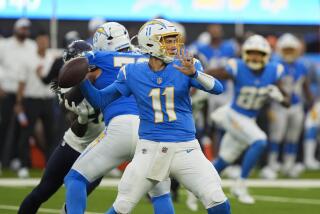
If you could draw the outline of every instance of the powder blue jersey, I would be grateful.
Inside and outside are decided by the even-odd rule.
[[[284,72],[283,83],[284,89],[291,97],[291,103],[292,105],[300,103],[302,94],[303,83],[307,77],[308,73],[307,69],[305,65],[301,60],[297,60],[294,62],[290,64],[282,60],[277,61],[282,64],[284,67]]]
[[[226,71],[233,77],[234,87],[234,96],[231,104],[231,108],[240,113],[245,115],[249,117],[256,117],[259,111],[262,107],[268,97],[268,91],[267,87],[278,82],[279,79],[283,77],[284,71],[282,64],[272,62],[268,63],[260,74],[255,74],[246,64],[243,60],[239,59],[230,59],[226,68]]]
[[[171,63],[170,63],[161,71],[153,72],[147,63],[143,63],[129,64],[122,68],[119,74],[118,80],[115,83],[115,85],[122,95],[129,96],[133,94],[136,99],[138,105],[140,116],[140,121],[139,134],[140,138],[158,142],[181,142],[193,140],[195,139],[195,125],[193,120],[191,102],[189,94],[189,90],[191,86],[204,90],[204,89],[196,80],[185,75],[173,67],[173,64],[181,64],[177,60]],[[202,67],[199,61],[195,59],[195,66],[197,70],[202,71]]]
[[[235,57],[237,53],[237,47],[236,43],[231,40],[227,40],[223,42],[217,47],[214,47],[209,44],[205,45],[198,46],[198,50],[197,51],[205,56],[206,60],[207,60],[208,66],[216,67],[220,65],[222,63],[226,64],[227,59]]]
[[[198,48],[197,53],[203,57],[205,59],[207,68],[220,68],[225,66],[227,62],[228,59],[236,57],[237,53],[237,46],[235,42],[231,40],[224,40],[219,46],[215,47],[211,46],[210,44],[198,46]],[[225,88],[227,82],[223,81],[222,80],[222,82]]]
[[[102,89],[113,83],[117,78],[120,68],[124,65],[130,63],[134,63],[138,61],[144,61],[149,60],[139,53],[133,52],[117,52],[95,51],[90,52],[86,53],[85,57],[87,58],[90,66],[94,66],[101,69],[102,71],[101,75],[95,80],[94,86],[98,89]],[[130,96],[131,97],[122,97],[117,100],[106,106],[99,106],[103,114],[106,126],[112,118],[119,115],[130,114],[138,115],[138,109],[134,97]]]

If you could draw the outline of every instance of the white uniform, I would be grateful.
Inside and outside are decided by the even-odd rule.
[[[318,101],[319,102],[315,103],[311,110],[307,113],[304,128],[305,128],[304,147],[304,163],[308,169],[316,170],[320,169],[320,162],[315,158],[317,147],[317,140],[319,131],[320,123],[320,102]]]
[[[271,142],[281,143],[284,139],[285,142],[295,143],[298,142],[300,136],[303,128],[304,113],[302,104],[297,104],[290,107],[286,108],[277,103],[274,102],[271,107],[270,134],[270,138]]]
[[[320,125],[320,101],[319,101],[317,102],[316,102],[308,113],[307,112],[305,123],[305,129],[311,128],[314,127],[319,127]]]
[[[80,137],[76,136],[71,129],[71,128],[68,129],[64,135],[63,139],[65,143],[66,143],[75,150],[80,153],[82,153],[88,145],[98,137],[103,131],[105,127],[104,123],[101,119],[98,123],[92,122],[90,122],[89,121],[87,130],[84,136]]]
[[[102,119],[101,113],[98,117],[98,119],[94,121],[90,121],[88,124],[87,130],[84,135],[85,136],[79,137],[74,134],[74,133],[70,127],[65,133],[63,138],[64,142],[62,143],[66,143],[77,152],[82,153],[88,145],[98,137],[103,131],[105,127],[104,123]],[[83,100],[79,105],[79,107],[82,107],[87,109],[91,108],[92,109],[91,105],[85,100]]]
[[[197,140],[186,142],[171,143],[165,142],[157,142],[141,139],[138,143],[133,160],[126,169],[119,185],[118,196],[114,205],[114,207],[121,207],[122,201],[127,205],[129,201],[132,206],[137,203],[140,198],[156,183],[161,184],[156,180],[168,180],[170,175],[174,177],[184,186],[190,191],[192,191],[201,201],[205,208],[209,208],[218,203],[224,202],[226,198],[221,188],[221,179],[209,160],[207,160],[203,154]],[[123,211],[131,210],[133,207],[126,207]]]
[[[223,159],[229,163],[233,163],[242,153],[249,145],[259,140],[266,140],[267,138],[265,133],[260,129],[256,123],[255,118],[251,118],[237,112],[231,109],[229,105],[218,108],[212,115],[211,113],[211,118],[218,124],[222,126],[222,128],[226,130],[226,134],[224,135],[222,140],[220,149],[219,154]]]
[[[135,115],[120,115],[113,118],[110,122],[108,126],[86,149],[80,156],[74,164],[72,168],[82,175],[90,182],[106,174],[111,170],[118,166],[125,161],[131,160],[133,158],[136,148],[136,144],[138,140],[139,117]],[[166,179],[154,187],[149,193],[151,197],[166,194],[170,192],[170,179]],[[131,176],[129,180],[133,180]],[[135,183],[132,185],[140,185]]]

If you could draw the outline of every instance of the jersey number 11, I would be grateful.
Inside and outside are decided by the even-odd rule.
[[[171,121],[175,121],[177,119],[176,114],[174,108],[174,87],[166,87],[162,94],[160,94],[160,88],[154,88],[150,91],[149,96],[150,97],[152,98],[152,105],[154,112],[155,123],[160,123],[164,121],[164,113],[162,112],[161,99],[160,100],[161,95],[164,96],[165,96],[165,100],[166,112],[168,116],[168,119],[171,123]]]

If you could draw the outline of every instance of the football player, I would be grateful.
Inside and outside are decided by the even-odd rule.
[[[86,98],[94,105],[107,105],[114,100],[119,101],[123,95],[129,97],[133,95],[136,99],[140,118],[139,139],[133,160],[125,170],[118,187],[118,195],[112,207],[107,213],[111,214],[120,213],[130,213],[144,194],[160,182],[169,179],[169,175],[174,177],[189,190],[195,194],[202,202],[209,213],[219,213],[223,214],[230,213],[229,203],[221,187],[220,178],[218,174],[203,154],[195,137],[195,127],[192,115],[192,110],[189,92],[191,86],[215,94],[220,94],[223,90],[221,83],[212,77],[203,73],[201,64],[190,56],[179,50],[181,46],[180,36],[173,24],[163,19],[155,19],[146,23],[141,27],[137,36],[140,51],[150,56],[149,61],[135,64],[129,64],[121,68],[116,82],[101,90],[97,90],[90,81],[90,74],[81,85],[81,89]],[[176,55],[180,59],[175,59]]]
[[[35,214],[41,205],[43,203],[49,199],[60,187],[63,183],[63,179],[70,169],[72,165],[86,146],[94,140],[104,129],[104,125],[101,113],[95,110],[84,99],[75,110],[73,110],[76,116],[70,128],[64,133],[63,141],[55,150],[48,160],[45,170],[40,182],[26,197],[21,204],[18,213],[21,214]],[[76,40],[70,44],[64,52],[64,61],[67,61],[78,56],[85,51],[91,51],[92,49],[91,45],[81,40]],[[56,87],[56,91],[58,92],[61,99],[72,101],[72,93],[74,89],[72,89],[67,92],[61,94],[60,89]],[[100,183],[101,179],[98,179],[89,186],[87,190],[88,194]]]
[[[307,169],[314,170],[319,170],[320,168],[320,162],[315,158],[317,146],[317,141],[318,133],[320,125],[320,102],[316,102],[310,111],[307,113],[304,128],[305,128],[304,135],[304,163]]]
[[[285,92],[291,96],[291,106],[288,110],[275,103],[273,104],[271,109],[272,117],[270,125],[270,151],[268,159],[268,166],[261,172],[265,172],[268,168],[274,171],[275,174],[270,173],[261,173],[273,178],[277,177],[276,173],[280,168],[280,164],[278,163],[279,147],[280,143],[284,140],[283,163],[282,172],[286,175],[292,177],[297,177],[300,171],[299,167],[295,167],[296,156],[298,148],[298,143],[303,127],[304,114],[302,96],[305,95],[306,100],[311,107],[313,99],[310,91],[309,82],[307,75],[308,71],[303,62],[299,58],[301,51],[301,43],[298,38],[297,38],[291,34],[285,34],[279,38],[277,44],[277,48],[280,58],[279,62],[284,65],[284,71],[283,84]]]
[[[235,185],[231,188],[231,192],[238,198],[240,202],[250,204],[254,203],[254,198],[248,193],[245,180],[248,178],[251,170],[259,159],[267,144],[267,136],[257,125],[255,119],[259,111],[265,102],[270,98],[275,100],[286,106],[289,105],[289,98],[282,93],[280,87],[281,87],[280,80],[285,70],[281,64],[269,62],[271,49],[267,41],[261,35],[253,35],[246,40],[242,47],[242,59],[230,59],[224,71],[217,73],[217,78],[228,79],[232,80],[234,84],[234,95],[231,104],[222,107],[212,113],[211,117],[215,122],[223,127],[226,132],[222,140],[218,157],[214,162],[214,166],[219,173],[239,158],[242,153],[245,152],[242,162],[240,178],[236,181]]]
[[[78,213],[84,213],[86,205],[86,190],[88,185],[111,170],[115,168],[123,162],[132,159],[136,148],[136,144],[138,140],[139,114],[136,102],[133,96],[123,97],[109,104],[105,103],[103,99],[96,102],[89,101],[96,108],[101,109],[104,117],[106,128],[103,134],[83,152],[65,178],[67,210],[69,214]],[[89,67],[94,67],[99,70],[90,73],[90,77],[94,84],[95,90],[102,89],[113,83],[116,79],[120,69],[124,64],[146,61],[148,59],[139,53],[130,51],[131,45],[129,36],[125,27],[118,23],[114,22],[108,22],[99,27],[96,32],[93,41],[94,51],[85,55],[89,63]],[[155,213],[174,213],[173,205],[170,195],[170,179],[168,178],[157,185],[149,192],[154,208]],[[136,181],[133,185],[140,185]]]

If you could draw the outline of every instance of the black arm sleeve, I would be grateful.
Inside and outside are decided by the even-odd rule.
[[[79,137],[83,137],[85,134],[87,130],[88,126],[87,122],[86,124],[80,124],[77,119],[75,119],[71,126],[71,129],[74,134]]]
[[[45,84],[49,84],[52,80],[58,79],[59,74],[60,70],[64,63],[62,57],[61,58],[57,58],[52,65],[50,70],[47,76],[42,78],[42,82]]]

